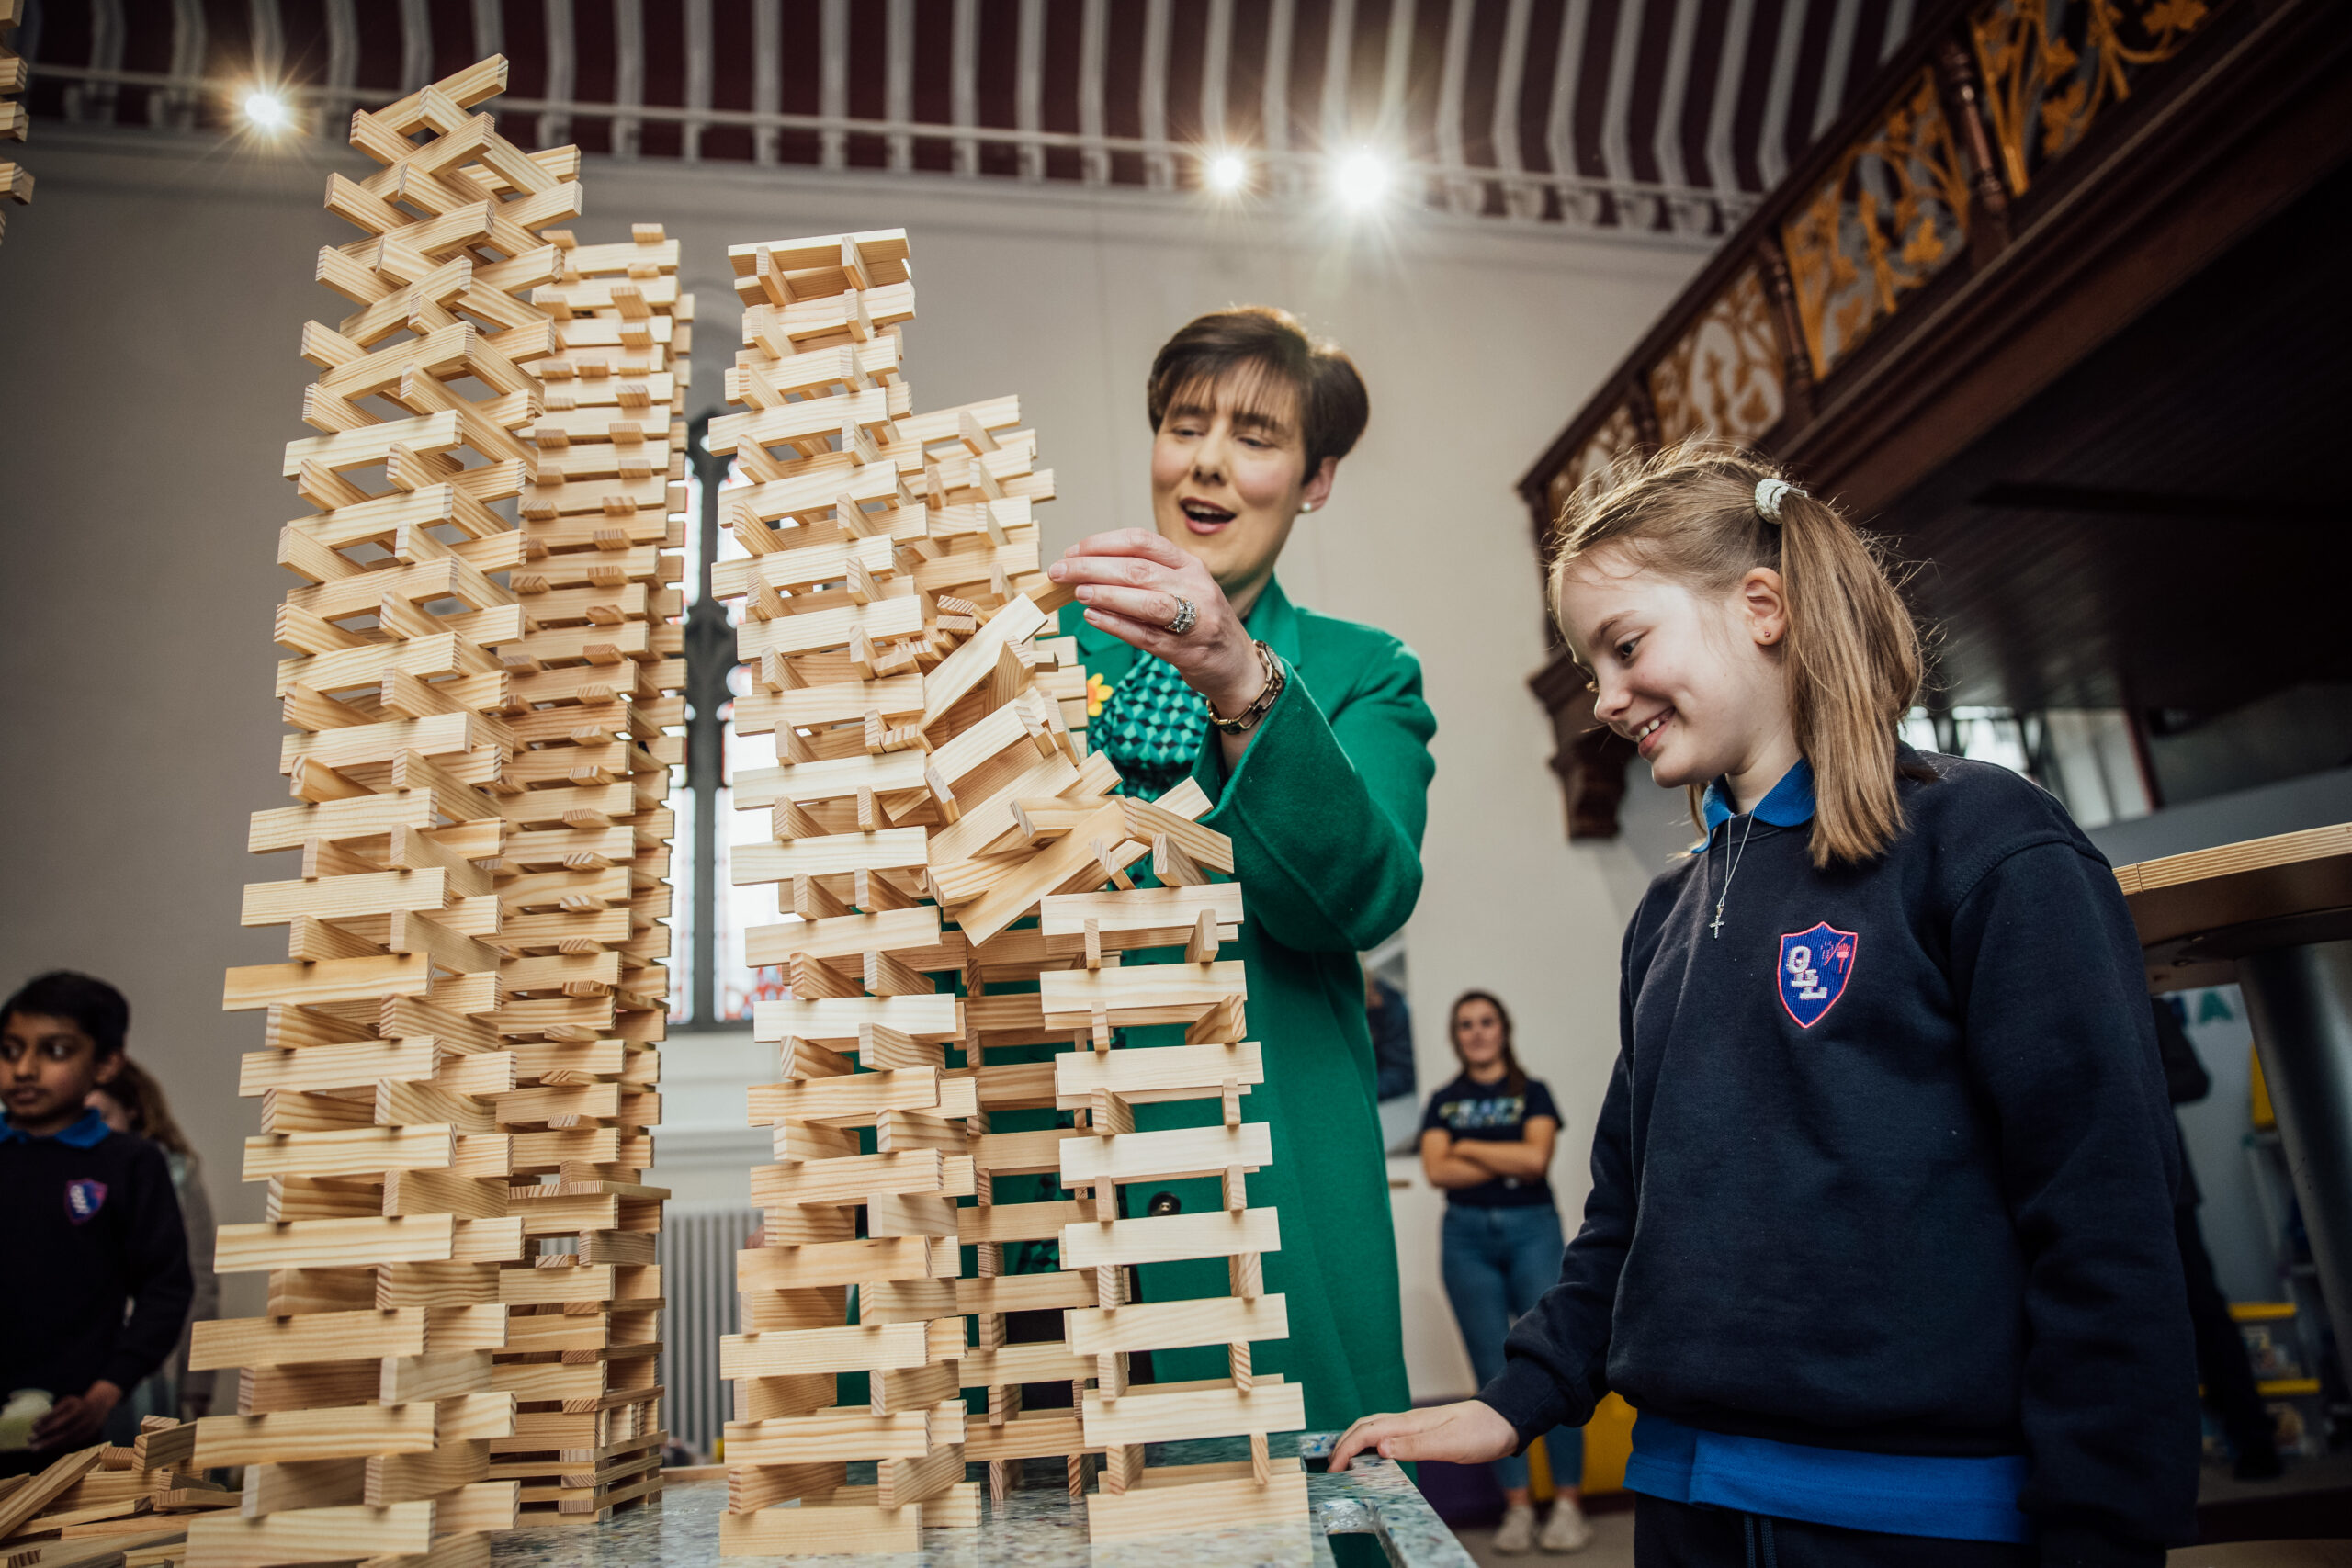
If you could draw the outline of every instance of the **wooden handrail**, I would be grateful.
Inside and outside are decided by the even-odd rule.
[[[2041,191],[2052,166],[2082,147],[2093,124],[2131,94],[2143,72],[2174,57],[2233,0],[2066,0],[2052,33],[2041,0],[1940,0],[1849,108],[1762,201],[1520,479],[1541,555],[1566,497],[1612,457],[1704,430],[1770,451],[1786,447],[1814,421],[1820,396],[1859,360],[1891,351],[1885,328],[1943,276],[1985,267],[2008,243],[2012,205]]]

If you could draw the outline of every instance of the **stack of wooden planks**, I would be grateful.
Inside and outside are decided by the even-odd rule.
[[[510,1190],[516,1177],[627,1187],[646,1164],[650,1066],[665,987],[638,924],[661,909],[662,768],[627,708],[676,684],[676,628],[659,625],[659,561],[644,562],[625,609],[607,625],[603,539],[651,526],[671,543],[666,452],[652,486],[559,472],[530,434],[547,411],[537,366],[567,351],[562,327],[533,296],[565,276],[560,247],[541,232],[580,213],[577,149],[521,152],[475,107],[503,89],[506,62],[494,57],[352,121],[351,142],[380,167],[363,181],[330,175],[326,205],[364,237],[320,252],[317,276],[356,307],[339,324],[306,323],[301,351],[320,370],[302,412],[321,435],[289,444],[283,470],[312,510],[279,533],[277,560],[301,579],[276,616],[290,806],[254,815],[248,848],[300,856],[296,875],[246,887],[243,923],[288,928],[288,962],[230,971],[224,1005],[266,1013],[264,1048],[243,1058],[241,1092],[261,1100],[262,1134],[247,1142],[244,1176],[269,1183],[266,1222],[220,1227],[217,1268],[269,1274],[266,1316],[196,1325],[191,1365],[239,1370],[237,1411],[197,1423],[193,1463],[244,1468],[240,1506],[190,1528],[187,1568],[254,1568],[328,1561],[442,1568],[487,1562],[487,1535],[516,1523],[522,1479],[492,1474],[493,1443],[569,1451],[567,1414],[543,1434],[516,1406],[565,1402],[540,1363],[574,1348],[513,1333],[550,1302],[507,1285],[542,1277],[526,1251],[560,1209],[565,1239],[644,1224],[643,1211]],[[531,567],[584,548],[600,560],[574,584]],[[605,1333],[605,1301],[628,1293],[616,1277],[589,1289],[585,1317]],[[650,1410],[650,1389],[628,1389],[628,1408]]]
[[[507,579],[537,630],[528,648],[500,649],[504,668],[532,705],[512,721],[526,744],[508,776],[525,789],[504,804],[520,831],[502,867],[500,944],[509,954],[497,1027],[515,1057],[517,1088],[497,1100],[498,1125],[516,1140],[510,1203],[537,1255],[499,1280],[511,1317],[492,1384],[520,1401],[514,1435],[492,1439],[492,1476],[521,1482],[520,1524],[591,1523],[658,1495],[663,1441],[656,1379],[662,1288],[654,1251],[665,1191],[643,1184],[659,1113],[658,1052],[666,1010],[671,813],[664,804],[682,712],[680,506],[692,298],[677,289],[678,245],[658,225],[639,225],[628,242],[586,246],[554,230],[560,274],[530,297],[552,319],[554,354],[535,362],[546,405],[529,432],[537,467],[518,502],[529,554]]]
[[[10,96],[23,92],[28,78],[28,62],[0,42],[0,141],[25,141],[29,124],[26,106]],[[20,164],[9,158],[0,158],[0,197],[20,204],[29,203],[34,190],[34,175]],[[0,38],[4,38],[22,22],[27,0],[0,0]],[[0,234],[5,234],[6,214],[0,211]]]
[[[1244,1173],[1267,1158],[1264,1131],[1239,1123],[1239,1098],[1263,1076],[1257,1046],[1243,1041],[1243,965],[1216,958],[1243,916],[1227,840],[1197,825],[1210,802],[1189,782],[1154,803],[1114,795],[1119,775],[1081,744],[1085,688],[1073,638],[1041,636],[1060,596],[1040,574],[1032,503],[1053,494],[1012,397],[919,414],[900,371],[914,289],[905,234],[887,231],[735,247],[729,254],[747,310],[729,395],[749,410],[714,422],[710,445],[739,461],[721,513],[747,558],[718,563],[714,592],[742,602],[741,732],[774,734],[777,766],[736,774],[734,804],[769,815],[769,842],[734,846],[732,880],[777,886],[783,922],[746,932],[746,962],[783,969],[789,996],[754,1004],[754,1037],[777,1046],[783,1082],[752,1089],[752,1120],[773,1127],[776,1162],[752,1172],[765,1234],[738,1265],[746,1331],[725,1346],[740,1417],[726,1429],[730,1495],[721,1550],[746,1554],[916,1549],[922,1527],[977,1520],[965,1464],[983,1461],[1000,1499],[1026,1459],[1060,1457],[1074,1497],[1094,1452],[1104,1458],[1089,1526],[1102,1540],[1305,1517],[1304,1476],[1267,1456],[1265,1434],[1301,1425],[1298,1390],[1250,1373],[1249,1342],[1282,1334],[1281,1300],[1262,1296],[1256,1258],[1278,1245],[1271,1212],[1247,1209]],[[1214,1302],[1126,1305],[1129,1266],[1148,1259],[1229,1257],[1233,1293]],[[1119,1219],[1119,1184],[1212,1172],[1224,1177],[1228,1207],[1214,1215]],[[1232,1376],[1204,1386],[1128,1387],[1129,1349],[1230,1344]],[[1146,1468],[1148,1441],[1246,1435],[1253,1457],[1208,1473]],[[1134,1132],[1135,1102],[1204,1096],[1223,1101],[1226,1125],[1172,1135]],[[1062,1342],[1010,1344],[1008,1314],[1075,1309]],[[1183,1049],[1114,1054],[1118,1025],[1185,1023]],[[1052,1240],[1060,1271],[1007,1273],[1007,1247]],[[1023,1414],[1023,1385],[1070,1383],[1074,1410]],[[1017,1111],[1069,1111],[1072,1126],[991,1132],[991,1116]],[[1046,1172],[1080,1196],[1023,1200],[1017,1180]],[[841,1375],[864,1374],[867,1404],[839,1404]],[[848,1486],[846,1461],[875,1461],[875,1485]],[[1173,947],[1175,962],[1121,967],[1123,957]],[[1148,858],[1159,886],[1137,888],[1129,871]],[[984,1391],[985,1418],[958,1391]]]
[[[235,1510],[239,1495],[190,1471],[196,1427],[152,1416],[142,1420],[141,1436],[130,1446],[99,1445],[63,1455],[40,1472],[0,1480],[0,1568],[158,1568],[186,1561],[189,1529],[204,1517]]]

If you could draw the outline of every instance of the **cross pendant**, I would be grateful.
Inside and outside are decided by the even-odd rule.
[[[1710,924],[1713,938],[1719,940],[1724,919],[1723,904],[1719,902],[1718,908]]]

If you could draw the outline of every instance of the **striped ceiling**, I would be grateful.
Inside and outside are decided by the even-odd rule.
[[[234,87],[261,75],[297,87],[328,135],[352,106],[391,98],[493,51],[513,59],[510,95],[498,106],[510,135],[621,156],[724,160],[1182,189],[1198,185],[1202,150],[1222,144],[1253,153],[1255,189],[1278,200],[1319,193],[1328,158],[1365,146],[1405,163],[1408,197],[1438,209],[1521,221],[1724,232],[1833,120],[1910,27],[1913,0],[34,0],[17,47],[35,62],[33,113],[90,122],[204,129],[225,125]]]

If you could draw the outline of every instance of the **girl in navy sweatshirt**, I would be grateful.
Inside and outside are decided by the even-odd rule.
[[[2192,1540],[2199,1435],[2193,1345],[2170,1213],[2178,1165],[2135,939],[2111,870],[2052,797],[2007,770],[1901,747],[1896,728],[1920,682],[1918,637],[1876,553],[1840,513],[1749,454],[1693,443],[1667,450],[1571,506],[1551,578],[1554,612],[1597,693],[1598,718],[1634,740],[1662,784],[1689,784],[1702,842],[1653,883],[1625,933],[1621,971],[1621,1050],[1593,1142],[1591,1197],[1557,1283],[1511,1332],[1504,1371],[1470,1402],[1359,1420],[1333,1450],[1333,1470],[1367,1447],[1394,1459],[1489,1462],[1559,1423],[1579,1424],[1612,1388],[1640,1411],[1628,1472],[1640,1562],[2160,1564],[2166,1543]]]

